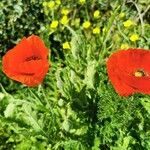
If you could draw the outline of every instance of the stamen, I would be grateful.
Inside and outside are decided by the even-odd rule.
[[[137,77],[141,77],[146,76],[145,72],[142,70],[136,70],[138,71],[134,72],[134,76]]]

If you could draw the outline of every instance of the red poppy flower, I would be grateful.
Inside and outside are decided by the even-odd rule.
[[[115,89],[118,94],[122,96],[127,96],[137,92],[146,94],[150,94],[150,51],[142,49],[130,49],[126,50],[121,50],[116,52],[111,55],[107,62],[107,70],[109,78]]]
[[[48,50],[45,46],[43,42],[39,37],[35,35],[31,35],[31,36],[27,38],[23,38],[18,45],[17,45],[12,49],[7,52],[3,57],[2,62],[3,67],[3,71],[6,75],[12,79],[20,82],[28,86],[35,86],[41,83],[44,77],[48,71],[48,67],[49,67],[47,56],[48,56]]]

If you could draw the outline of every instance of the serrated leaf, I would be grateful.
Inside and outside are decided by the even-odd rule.
[[[7,105],[5,112],[4,110],[4,115],[7,119],[7,117],[11,117],[13,115],[15,107],[15,104],[11,103],[9,105],[8,103],[8,107]]]
[[[85,126],[81,127],[81,128],[76,130],[75,134],[77,135],[81,135],[86,134],[86,133],[88,129],[88,127],[86,126]]]
[[[24,104],[23,106],[24,112],[27,114],[25,115],[24,116],[24,117],[29,125],[31,125],[34,129],[34,130],[38,131],[42,131],[42,129],[39,124],[37,120],[37,118],[35,118],[35,116],[31,108],[32,107],[26,104]]]
[[[68,132],[70,129],[70,124],[68,120],[67,119],[63,122],[62,126],[64,130]]]
[[[14,5],[14,8],[17,13],[18,13],[18,17],[20,17],[22,15],[23,11],[22,7],[18,5]]]
[[[141,99],[141,103],[145,109],[146,109],[149,114],[150,114],[150,100],[146,98],[142,98],[144,99]]]
[[[0,93],[0,100],[2,100],[5,96],[5,94],[1,92]]]
[[[87,88],[92,89],[94,89],[94,78],[96,70],[95,67],[96,69],[96,61],[90,61],[89,63],[88,61],[87,69],[85,75],[85,80],[84,81],[87,86]]]

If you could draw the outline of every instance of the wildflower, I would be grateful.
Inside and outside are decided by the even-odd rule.
[[[67,16],[65,15],[64,15],[61,20],[60,22],[64,25],[68,24],[69,20]]]
[[[130,46],[126,43],[121,45],[121,49],[128,49],[129,47]]]
[[[122,11],[119,15],[119,18],[124,18],[125,17],[125,13],[123,12]]]
[[[134,34],[130,36],[130,40],[133,42],[134,42],[138,40],[139,40],[139,36],[136,34]]]
[[[150,51],[142,49],[130,49],[126,50],[121,50],[116,52],[110,56],[107,62],[107,68],[108,76],[117,93],[121,96],[126,96],[130,95],[134,93],[139,93],[150,94]]]
[[[85,21],[82,26],[83,26],[83,28],[87,29],[88,28],[92,25],[91,24],[89,21]]]
[[[65,16],[69,14],[70,10],[66,8],[64,8],[61,10],[61,14],[65,15]]]
[[[71,49],[69,42],[65,42],[64,44],[63,42],[63,49]]]
[[[100,17],[100,12],[101,11],[97,10],[95,11],[94,12],[94,18],[96,19]]]
[[[53,29],[57,28],[58,24],[58,22],[59,21],[55,20],[51,22],[53,23],[50,24],[50,28],[54,28]]]
[[[79,0],[80,5],[81,4],[85,4],[86,2],[86,0]]]
[[[99,34],[100,32],[100,28],[99,27],[95,27],[93,30],[93,34]]]
[[[128,28],[133,25],[134,25],[134,22],[130,20],[126,20],[128,21],[123,22],[124,27]]]
[[[49,8],[53,9],[55,5],[55,2],[53,1],[49,1],[51,2],[47,2],[49,3],[47,4]]]
[[[48,54],[48,50],[45,46],[43,42],[39,37],[35,35],[31,35],[31,36],[27,38],[23,38],[18,45],[17,45],[12,49],[7,52],[3,57],[2,62],[2,69],[5,74],[10,78],[17,81],[22,83],[28,86],[35,86],[41,83],[43,79],[48,71],[49,65],[47,58]]]

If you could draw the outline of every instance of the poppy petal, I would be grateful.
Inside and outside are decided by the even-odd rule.
[[[134,93],[134,89],[131,87],[122,82],[122,79],[120,77],[121,71],[117,72],[119,71],[117,69],[116,71],[117,63],[115,63],[115,59],[109,59],[107,62],[107,70],[109,78],[111,81],[111,82],[115,88],[116,92],[121,96],[125,96],[130,95],[133,93]]]
[[[48,50],[45,46],[43,41],[37,36],[35,35],[31,35],[31,36],[27,38],[28,42],[29,43],[31,48],[32,48],[33,53],[37,55],[38,53],[38,56],[42,56],[41,57],[46,59],[48,54]]]
[[[19,73],[11,77],[13,79],[29,86],[35,86],[40,83],[41,83],[45,75],[48,71],[48,66],[49,68],[48,62],[40,60],[38,61],[25,62],[19,65],[18,67]]]
[[[116,52],[110,56],[107,62],[107,72],[110,80],[118,94],[122,96],[127,96],[137,92],[145,93],[146,94],[150,94],[150,51],[142,49],[130,49],[126,50],[121,50]],[[134,74],[134,73],[139,70],[143,70],[144,71],[144,75],[140,77],[136,77]]]
[[[48,55],[48,50],[45,46],[43,42],[38,36],[33,35],[28,38],[23,38],[19,43],[19,44],[9,51],[3,56],[2,62],[3,68],[2,66],[3,71],[6,75],[12,79],[20,82],[29,86],[33,86],[37,85],[41,83],[48,70],[49,65],[47,57]]]

